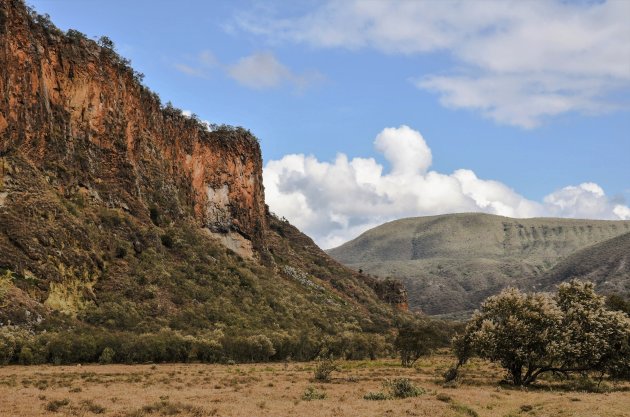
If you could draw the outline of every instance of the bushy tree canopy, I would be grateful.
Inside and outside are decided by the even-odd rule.
[[[529,385],[542,373],[551,372],[567,375],[573,372],[597,371],[619,377],[630,372],[630,319],[622,313],[606,309],[604,297],[595,294],[593,283],[573,281],[559,285],[557,294],[540,293],[526,294],[514,288],[507,289],[498,295],[489,297],[468,323],[464,333],[454,338],[454,347],[460,364],[465,363],[472,355],[500,363],[507,371],[514,385]]]
[[[449,333],[449,329],[445,327],[443,323],[431,321],[422,321],[418,321],[405,323],[399,328],[397,336],[394,343],[394,346],[401,356],[401,362],[403,367],[412,367],[415,362],[422,356],[430,353],[435,348],[448,345]]]

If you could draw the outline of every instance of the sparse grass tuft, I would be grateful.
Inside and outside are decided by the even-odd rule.
[[[391,399],[391,396],[381,391],[377,392],[369,392],[362,397],[366,400],[376,401],[387,400]]]
[[[185,413],[193,417],[204,417],[206,414],[203,408],[177,402],[173,403],[169,401],[162,401],[149,405],[147,405],[138,410],[128,413],[126,417],[143,417],[147,415],[171,416]]]
[[[451,403],[451,409],[462,415],[472,417],[479,417],[479,414],[473,409],[466,405],[457,403]]]
[[[376,392],[372,392],[365,394],[363,398],[367,400],[385,400],[397,398],[403,399],[405,398],[416,397],[425,393],[425,390],[415,385],[407,378],[396,378],[391,380],[387,380],[383,383],[384,391]]]
[[[443,402],[449,402],[453,399],[448,395],[443,393],[439,393],[436,395],[436,399]]]
[[[106,412],[106,408],[93,402],[92,400],[85,400],[80,404],[88,411],[94,414],[103,414]]]
[[[317,390],[317,389],[311,386],[308,386],[302,395],[301,399],[306,401],[319,400],[325,399],[327,396],[326,392]]]
[[[70,401],[70,400],[66,398],[67,399],[57,400],[53,400],[49,401],[46,405],[46,410],[51,412],[55,412],[59,411],[59,409],[68,405],[69,405]]]

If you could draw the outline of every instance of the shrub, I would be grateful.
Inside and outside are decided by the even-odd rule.
[[[319,358],[318,359],[314,372],[314,376],[315,380],[323,382],[330,382],[332,372],[340,370],[338,365],[331,356],[323,359]]]
[[[69,405],[70,401],[67,399],[64,399],[60,400],[52,400],[48,402],[46,406],[46,410],[52,412],[56,412],[61,408],[65,406]]]
[[[164,234],[160,237],[162,245],[170,249],[174,247],[174,240],[172,236],[168,234]]]
[[[93,402],[92,400],[86,400],[82,401],[82,406],[90,412],[94,414],[103,414],[106,412],[106,408]]]
[[[456,367],[452,367],[445,371],[443,375],[445,382],[449,382],[453,381],[457,378],[458,374],[458,370]]]
[[[150,207],[149,212],[150,218],[153,223],[155,226],[159,226],[161,218],[160,213],[158,208],[154,206]]]
[[[115,253],[115,257],[119,259],[122,259],[126,257],[127,253],[127,249],[123,246],[118,246],[116,249]]]
[[[19,357],[19,363],[23,365],[27,365],[34,364],[35,360],[34,361],[34,356],[31,348],[27,347],[28,346],[23,346],[20,352]]]
[[[386,381],[383,385],[389,389],[392,397],[397,398],[403,398],[416,397],[425,393],[425,390],[415,385],[407,378],[396,378],[390,381]]]
[[[425,390],[415,385],[407,378],[397,378],[383,382],[384,391],[366,393],[363,398],[367,400],[385,400],[397,398],[401,399],[413,397],[416,397],[425,393]]]
[[[327,395],[325,391],[319,391],[310,385],[309,387],[307,387],[302,396],[302,400],[308,401],[325,399]]]
[[[11,362],[14,355],[16,349],[17,343],[15,335],[11,332],[9,328],[0,328],[0,365],[5,365]]]
[[[378,391],[380,392],[369,392],[362,397],[366,400],[378,401],[391,399],[391,396],[383,392]]]
[[[102,364],[109,364],[113,363],[115,356],[115,351],[110,347],[106,347],[102,352],[99,358],[99,363]]]

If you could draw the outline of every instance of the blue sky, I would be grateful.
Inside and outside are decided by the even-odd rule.
[[[76,28],[91,37],[109,35],[122,55],[132,60],[133,67],[146,75],[145,83],[162,97],[210,122],[243,125],[260,138],[265,162],[265,183],[269,205],[315,238],[322,246],[332,247],[379,223],[399,217],[461,211],[482,211],[519,217],[548,216],[630,219],[630,111],[630,2],[570,2],[348,1],[257,2],[251,1],[121,1],[38,0],[30,2],[39,13],[48,13],[60,29]],[[400,162],[405,155],[420,161],[428,156],[430,163]]]

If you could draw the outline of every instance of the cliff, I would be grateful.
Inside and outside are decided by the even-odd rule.
[[[307,359],[318,353],[324,336],[335,337],[343,332],[370,333],[379,339],[389,335],[405,304],[404,291],[394,283],[380,284],[333,261],[295,228],[270,216],[264,202],[261,153],[257,139],[245,129],[204,124],[161,102],[158,96],[141,84],[141,77],[104,37],[98,43],[75,31],[61,32],[45,17],[35,13],[18,0],[0,0],[0,328],[10,322],[33,330],[88,332],[125,332],[119,340],[169,330],[211,338],[222,346],[222,357],[254,356],[236,350],[234,343],[249,343],[245,337],[270,340],[277,354]]]
[[[162,108],[159,98],[138,82],[138,76],[114,50],[78,35],[67,37],[50,24],[35,22],[18,0],[2,0],[0,24],[0,134],[2,138],[0,150],[4,156],[18,155],[47,174],[54,186],[66,196],[82,190],[91,198],[100,199],[107,207],[124,209],[136,217],[149,219],[151,207],[159,207],[164,221],[183,216],[193,216],[200,226],[232,238],[237,243],[251,241],[260,250],[263,245],[263,235],[266,230],[261,155],[257,140],[243,129],[224,129],[212,132],[200,123],[184,116],[173,108]]]

